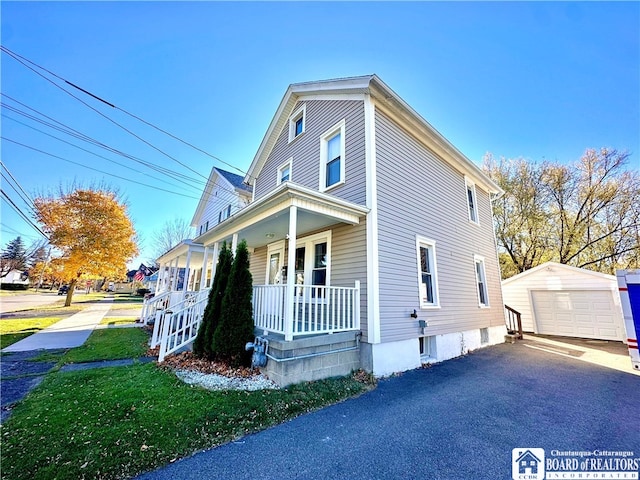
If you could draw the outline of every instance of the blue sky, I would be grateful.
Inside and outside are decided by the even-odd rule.
[[[1,45],[238,168],[246,171],[289,83],[375,73],[468,157],[479,164],[487,151],[497,156],[574,161],[589,147],[611,147],[631,152],[632,167],[640,169],[640,4],[636,2],[435,3],[339,2],[237,2],[1,2]],[[2,139],[2,162],[30,195],[52,192],[73,182],[84,184],[104,181],[120,190],[128,200],[131,216],[141,239],[141,256],[131,262],[132,267],[149,257],[152,233],[170,218],[192,218],[201,190],[161,176],[142,166],[50,129],[3,107],[2,136],[74,162],[150,185],[146,186],[107,176]],[[122,130],[2,52],[1,77],[4,104],[26,110],[5,95],[114,148],[193,178],[197,186],[215,165],[233,172],[232,168],[174,140],[64,84],[75,95],[198,173],[191,171]],[[2,246],[20,233],[30,241],[38,236],[2,199]],[[34,127],[135,169],[131,170],[48,137]],[[3,189],[26,211],[15,192],[3,182]]]

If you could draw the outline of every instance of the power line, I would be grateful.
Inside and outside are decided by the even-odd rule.
[[[202,188],[189,184],[188,182],[203,184],[206,188],[209,184],[209,179],[205,182],[172,170],[162,167],[156,165],[129,154],[116,149],[101,142],[25,104],[4,93],[0,93],[3,96],[56,123],[61,126],[56,126],[17,108],[2,102],[0,104],[13,112],[56,130],[97,146],[106,150],[134,161],[155,171],[184,184],[191,188]],[[13,121],[75,147],[88,152],[94,155],[98,155],[59,138],[18,121],[9,116],[3,115]],[[222,185],[218,185],[219,189],[235,194],[235,191]],[[106,159],[119,165],[123,165],[112,160]],[[127,169],[132,167],[124,166]],[[142,172],[132,169],[133,171]]]
[[[50,153],[24,144],[1,135],[0,138],[23,147],[64,161],[69,163],[74,164],[93,171],[129,182],[143,186],[166,192],[172,194],[192,199],[199,200],[199,198],[165,189],[155,186],[135,181],[130,179],[97,169],[73,161]]]
[[[186,175],[157,165],[121,151],[103,143],[85,134],[26,105],[3,93],[2,95],[20,104],[46,118],[61,126],[54,125],[6,103],[0,102],[3,107],[15,113],[53,129],[100,147],[111,152],[129,159],[176,180],[181,181],[186,184],[186,180],[196,183],[206,183],[201,180]],[[185,180],[179,180],[179,177]]]
[[[33,223],[31,219],[16,205],[6,193],[5,191],[0,188],[0,193],[10,205],[26,222],[46,239],[49,240],[48,236],[37,226]]]
[[[107,161],[115,164],[139,174],[146,175],[158,181],[167,183],[166,181],[160,178],[149,175],[142,172],[122,163],[101,155],[86,149],[60,138],[50,134],[31,126],[26,124],[6,115],[7,114],[2,114],[2,117],[6,118],[42,134],[48,136],[61,142],[83,151],[90,154]],[[187,184],[186,182],[182,182],[183,184],[192,188],[197,188]],[[169,183],[169,185],[179,188],[182,188],[177,185]]]
[[[115,109],[120,111],[133,118],[153,128],[178,141],[194,149],[227,166],[236,170],[244,175],[247,173],[236,166],[231,164],[184,140],[157,126],[126,110],[111,103],[83,88],[82,88],[40,65],[12,51],[5,47],[1,47],[3,51],[4,51],[19,61],[17,57],[46,72],[58,79],[77,89],[99,101]]]
[[[11,173],[5,164],[0,160],[0,164],[11,178],[17,187],[18,187],[19,191],[15,189],[15,188],[7,178],[2,175],[12,187],[29,207],[31,208],[35,207],[33,200]]]
[[[104,118],[160,153],[170,159],[196,174],[206,179],[206,177],[186,164],[175,158],[149,142],[109,117],[87,103],[37,71],[33,68],[25,63],[24,61],[38,65],[28,60],[22,61],[22,57],[17,54],[15,54],[2,45],[0,49],[9,55],[24,66],[35,73],[39,76],[78,101]],[[42,68],[39,65],[38,68]]]

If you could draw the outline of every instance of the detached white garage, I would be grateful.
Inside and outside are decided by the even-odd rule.
[[[504,303],[522,314],[523,331],[542,334],[608,340],[625,341],[622,312],[615,276],[600,273],[552,262],[549,262],[502,281],[502,286]]]

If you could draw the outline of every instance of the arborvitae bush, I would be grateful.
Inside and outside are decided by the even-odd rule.
[[[226,290],[222,303],[219,325],[213,336],[213,350],[215,355],[235,366],[250,364],[251,353],[245,351],[245,345],[254,339],[254,329],[252,303],[252,276],[249,270],[249,253],[244,239],[238,245]]]
[[[212,285],[208,298],[208,302],[203,315],[203,319],[200,325],[193,347],[194,354],[199,357],[205,357],[212,360],[214,356],[212,348],[213,336],[219,324],[222,301],[225,293],[231,270],[233,259],[231,249],[227,247],[226,242],[224,242],[219,254],[217,266]]]

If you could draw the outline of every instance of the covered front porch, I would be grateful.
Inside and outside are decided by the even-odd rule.
[[[245,240],[251,254],[251,270],[253,278],[253,312],[256,331],[283,335],[286,342],[298,337],[360,330],[360,274],[349,270],[349,254],[345,254],[344,235],[338,241],[334,232],[338,229],[356,228],[369,210],[365,207],[285,181],[268,196],[259,199],[197,239],[212,250],[217,251],[224,240],[235,250],[238,240]],[[336,256],[336,246],[340,250]]]

